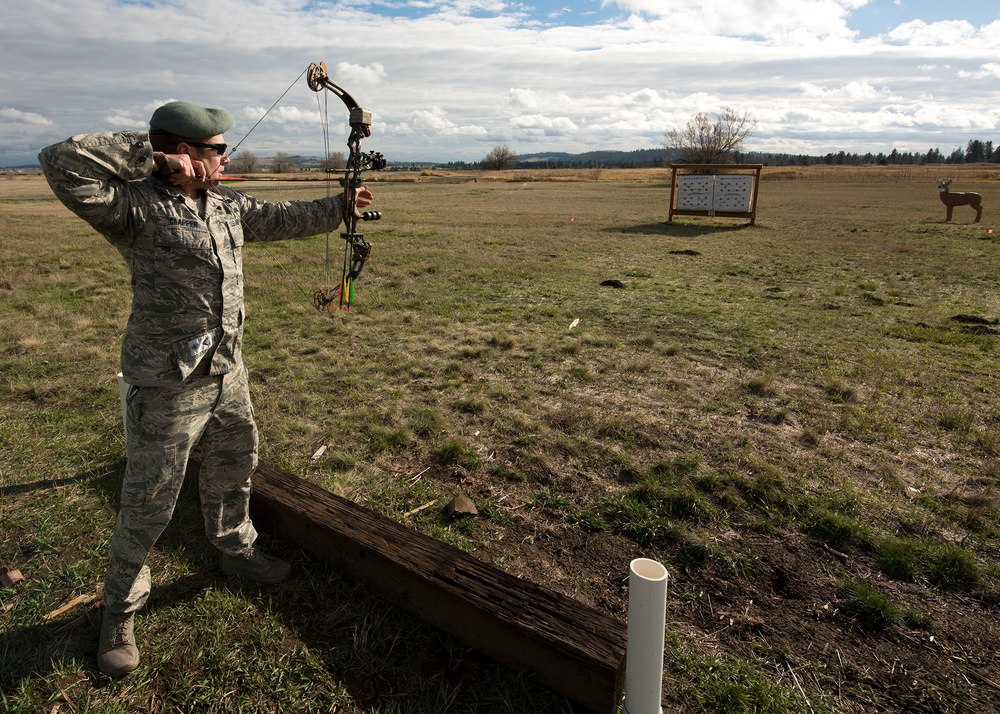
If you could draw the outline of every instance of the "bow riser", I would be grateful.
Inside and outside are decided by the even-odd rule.
[[[319,310],[331,310],[334,301],[338,301],[340,309],[349,311],[353,298],[353,281],[359,277],[370,254],[372,247],[356,229],[358,219],[356,193],[364,184],[362,173],[367,170],[382,170],[387,164],[381,154],[373,151],[363,155],[360,147],[361,139],[370,136],[372,116],[370,112],[360,107],[350,94],[330,80],[325,63],[311,63],[307,72],[307,81],[311,89],[316,92],[327,90],[339,97],[349,109],[351,132],[348,140],[349,156],[344,176],[340,181],[343,190],[344,224],[345,230],[340,236],[346,241],[343,274],[340,286],[335,290],[319,290],[314,295],[314,303]],[[364,220],[379,220],[382,214],[378,212],[369,212],[360,216]]]

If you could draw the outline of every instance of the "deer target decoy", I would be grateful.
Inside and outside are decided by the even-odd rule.
[[[946,221],[952,221],[953,209],[956,206],[969,205],[976,213],[975,222],[980,222],[982,211],[982,197],[979,193],[971,192],[950,192],[949,187],[952,182],[952,178],[947,180],[939,180],[939,186],[940,198],[947,208]]]

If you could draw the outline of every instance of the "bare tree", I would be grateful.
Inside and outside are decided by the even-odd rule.
[[[230,162],[228,170],[233,173],[246,174],[255,173],[258,169],[258,159],[256,155],[249,151],[240,150],[236,152]]]
[[[277,152],[271,160],[269,166],[270,173],[292,173],[295,169],[295,163],[292,156],[285,152]]]
[[[323,169],[327,172],[337,171],[345,168],[346,164],[346,160],[344,154],[341,152],[333,152],[323,159],[321,165]]]
[[[702,112],[695,115],[684,128],[671,130],[667,136],[668,148],[675,151],[684,163],[716,164],[732,162],[741,149],[744,141],[750,136],[757,125],[757,121],[751,115],[748,110],[739,110],[729,107],[724,107],[715,122],[707,113]]]
[[[505,145],[501,145],[493,148],[480,163],[481,169],[488,170],[503,170],[513,168],[517,159],[517,155]]]

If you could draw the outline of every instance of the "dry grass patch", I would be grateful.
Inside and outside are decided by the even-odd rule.
[[[430,507],[406,521],[497,565],[624,617],[626,564],[639,555],[661,559],[672,571],[666,705],[682,711],[973,711],[990,705],[980,679],[995,670],[998,534],[997,339],[990,329],[1000,314],[1000,249],[989,229],[989,205],[1000,205],[1000,185],[978,167],[964,168],[956,180],[984,194],[987,222],[945,224],[932,169],[766,169],[754,228],[718,218],[666,222],[669,170],[539,177],[511,174],[474,182],[388,181],[375,187],[384,220],[367,231],[375,246],[351,315],[316,313],[308,296],[325,281],[324,238],[246,247],[246,352],[265,459],[396,518],[461,489],[480,506],[481,517],[451,524]],[[156,553],[163,603],[141,619],[148,663],[133,684],[92,687],[95,623],[58,639],[36,623],[37,612],[99,582],[122,463],[115,357],[128,309],[128,279],[117,253],[54,202],[38,179],[0,197],[0,353],[1,557],[31,574],[32,586],[12,596],[10,645],[0,651],[7,708],[50,710],[63,681],[74,681],[69,696],[96,711],[121,699],[126,710],[196,707],[201,696],[225,699],[226,646],[249,662],[239,674],[250,707],[305,712],[313,703],[357,711],[529,711],[566,711],[566,703],[521,678],[503,673],[357,592],[321,565],[294,557],[302,578],[273,594],[231,589],[215,577],[212,556],[197,545],[197,502],[189,497],[178,528]],[[266,199],[323,195],[323,185],[286,181],[246,186]],[[188,673],[164,665],[180,653],[195,663]],[[919,624],[933,621],[934,647]],[[984,324],[955,321],[955,315],[979,316]],[[52,498],[71,489],[72,503]]]

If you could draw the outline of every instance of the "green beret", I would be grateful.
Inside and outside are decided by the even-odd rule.
[[[185,138],[205,138],[220,135],[229,130],[235,122],[233,116],[225,109],[204,108],[188,102],[180,101],[173,101],[162,106],[155,110],[150,120],[150,130],[167,132]]]

